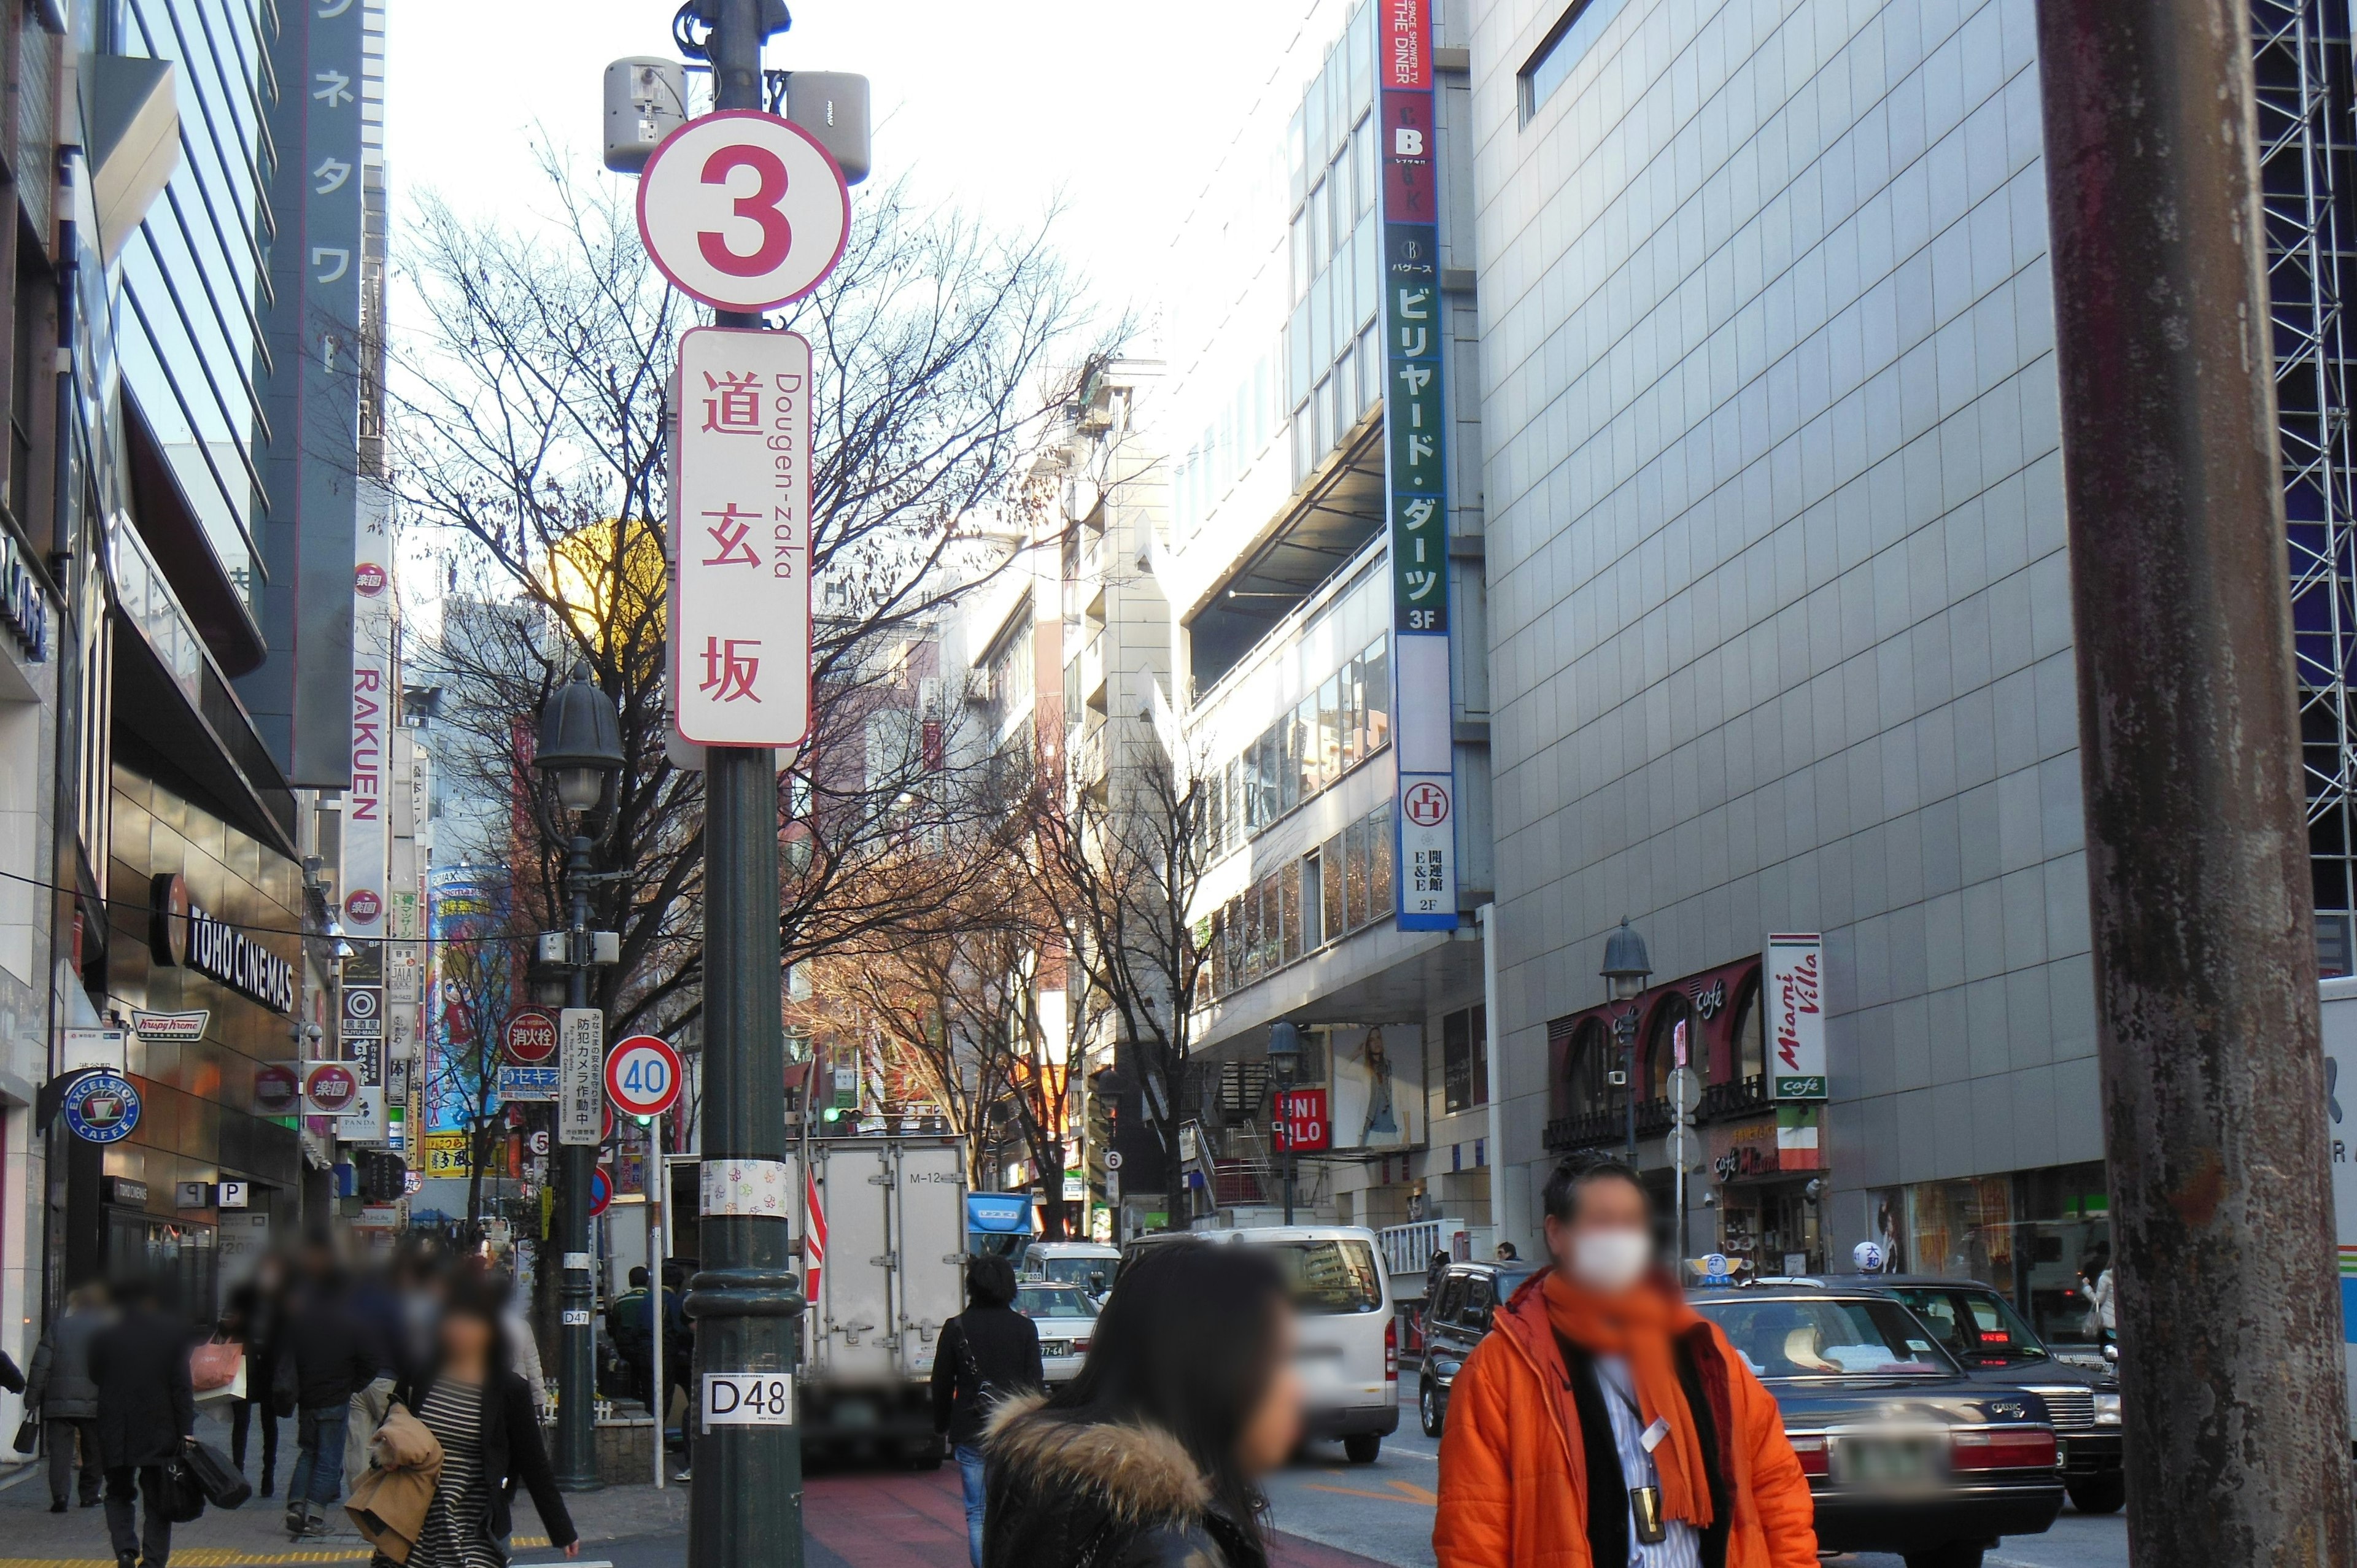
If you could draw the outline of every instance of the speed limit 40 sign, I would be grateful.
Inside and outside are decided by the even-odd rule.
[[[690,120],[659,145],[644,167],[637,198],[641,241],[659,270],[681,291],[720,310],[759,311],[789,302],[810,291],[833,269],[847,240],[850,214],[848,186],[834,158],[806,132],[781,117],[753,110],[727,110]]]
[[[679,1055],[669,1043],[656,1036],[638,1034],[619,1042],[606,1060],[605,1083],[613,1105],[632,1115],[660,1115],[671,1109],[680,1090],[681,1065]]]

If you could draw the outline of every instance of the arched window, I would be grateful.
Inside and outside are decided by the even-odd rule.
[[[1764,1034],[1760,985],[1755,982],[1745,990],[1738,1003],[1737,1022],[1732,1037],[1731,1061],[1735,1081],[1739,1084],[1754,1079],[1764,1079],[1765,1069]]]
[[[1566,1102],[1570,1115],[1581,1115],[1609,1110],[1615,1102],[1607,1074],[1617,1066],[1617,1052],[1609,1031],[1598,1020],[1590,1017],[1574,1034],[1566,1057],[1567,1090]]]
[[[1671,991],[1656,1004],[1639,1062],[1640,1069],[1638,1090],[1641,1101],[1668,1097],[1670,1075],[1676,1065],[1674,1051],[1678,1024],[1684,1024],[1688,1066],[1706,1079],[1700,1038],[1700,1021],[1690,1000],[1682,992]]]

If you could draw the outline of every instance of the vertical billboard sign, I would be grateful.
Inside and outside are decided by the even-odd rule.
[[[1431,60],[1431,0],[1380,0],[1377,72],[1382,142],[1383,320],[1386,344],[1384,403],[1386,487],[1393,607],[1394,751],[1397,771],[1396,918],[1401,929],[1452,929],[1458,925],[1453,719],[1451,705],[1446,433],[1443,375],[1447,327],[1440,286],[1435,93]]]
[[[342,830],[342,918],[347,937],[373,952],[386,931],[386,893],[392,803],[391,746],[395,691],[394,627],[388,495],[378,484],[364,481],[351,595],[353,639],[350,703],[350,779]]]
[[[1763,988],[1769,1053],[1770,1098],[1777,1101],[1823,1101],[1829,1099],[1825,1038],[1823,945],[1820,934],[1770,934],[1765,953]]]
[[[347,594],[361,523],[360,441],[363,341],[363,199],[374,69],[381,61],[382,5],[356,0],[306,0],[270,10],[267,130],[277,153],[264,242],[270,285],[256,299],[269,365],[255,377],[267,423],[257,429],[253,452],[267,505],[256,508],[253,536],[265,577],[253,606],[270,653],[264,665],[235,682],[263,738],[292,785],[342,789],[347,783],[354,600]]]

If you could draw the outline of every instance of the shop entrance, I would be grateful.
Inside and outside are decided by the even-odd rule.
[[[210,1324],[218,1314],[218,1256],[215,1228],[208,1223],[162,1220],[135,1210],[111,1206],[106,1211],[107,1278],[115,1279],[144,1278],[153,1284],[162,1303],[198,1324]]]
[[[1744,1185],[1730,1183],[1721,1187],[1721,1251],[1754,1276],[1815,1273],[1825,1269],[1818,1207],[1806,1197],[1807,1177],[1791,1181]]]

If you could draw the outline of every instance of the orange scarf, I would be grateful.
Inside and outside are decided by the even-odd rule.
[[[1677,1375],[1673,1339],[1700,1319],[1666,1282],[1650,1279],[1616,1296],[1601,1296],[1553,1273],[1542,1285],[1550,1325],[1565,1338],[1592,1353],[1621,1358],[1629,1366],[1644,1423],[1666,1420],[1670,1433],[1652,1454],[1661,1484],[1663,1517],[1706,1530],[1714,1519],[1700,1436]],[[1633,1486],[1642,1478],[1627,1477]]]

